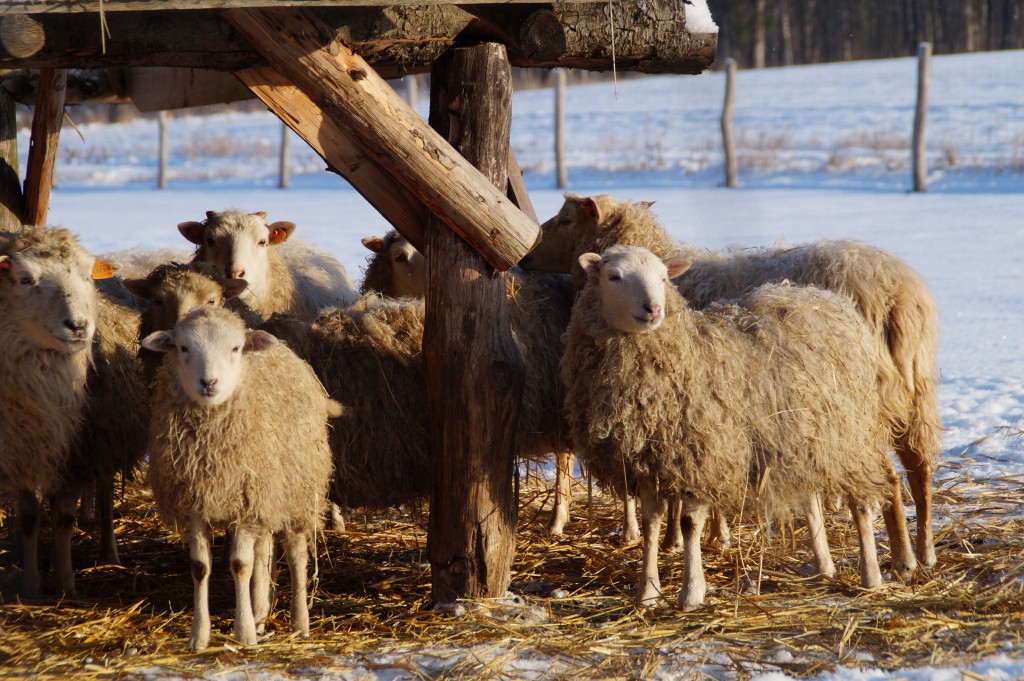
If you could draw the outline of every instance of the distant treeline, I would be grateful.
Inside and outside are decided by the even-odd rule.
[[[906,56],[914,54],[918,42],[930,42],[937,54],[1024,48],[1024,0],[708,0],[712,15],[720,27],[718,64],[732,56],[744,67],[767,66]]]

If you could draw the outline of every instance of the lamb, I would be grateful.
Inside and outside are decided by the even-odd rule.
[[[149,480],[159,512],[168,524],[188,537],[192,562],[195,608],[189,645],[194,651],[207,648],[210,637],[208,586],[211,563],[210,541],[213,528],[230,527],[234,533],[230,560],[236,588],[235,636],[244,646],[256,643],[257,627],[269,615],[269,587],[265,572],[253,567],[269,563],[273,533],[283,533],[292,582],[291,629],[307,637],[310,629],[306,597],[307,541],[319,522],[332,469],[327,420],[341,414],[341,405],[328,398],[310,367],[269,333],[247,330],[239,315],[222,308],[203,306],[190,311],[171,331],[156,331],[141,341],[147,349],[169,353],[157,374],[150,434]],[[250,577],[255,579],[250,598]]]
[[[347,305],[357,297],[355,288],[341,264],[333,257],[307,244],[290,245],[287,255],[280,248],[296,228],[292,222],[266,223],[266,212],[248,213],[236,210],[221,212],[208,211],[205,222],[184,222],[177,225],[180,233],[197,246],[193,260],[210,262],[220,267],[228,278],[246,278],[250,287],[239,297],[264,318],[278,312],[291,314],[311,321],[321,309]]]
[[[638,605],[654,604],[661,592],[657,567],[658,535],[669,495],[683,498],[685,567],[679,608],[692,611],[704,603],[706,584],[700,555],[700,535],[711,506],[735,512],[746,509],[769,515],[792,512],[821,493],[847,498],[860,536],[862,587],[875,588],[882,585],[869,510],[877,503],[898,498],[898,482],[888,459],[888,432],[880,426],[880,399],[876,386],[878,348],[852,304],[843,297],[821,289],[780,284],[766,284],[728,305],[716,305],[703,312],[691,309],[668,279],[682,274],[690,263],[679,256],[663,262],[646,248],[613,246],[600,255],[588,253],[578,259],[588,278],[574,308],[561,368],[566,387],[566,406],[574,445],[594,476],[605,485],[640,494],[644,528],[643,572],[636,598]]]
[[[37,553],[40,508],[38,494],[53,495],[57,584],[66,591],[74,591],[71,567],[71,537],[77,497],[64,486],[63,475],[73,441],[81,429],[88,398],[86,386],[91,360],[90,348],[96,328],[98,298],[91,280],[95,267],[102,264],[86,252],[66,229],[24,226],[18,233],[0,234],[0,344],[5,349],[0,355],[0,493],[5,497],[18,496],[23,545],[22,594],[31,597],[38,595],[40,582]]]
[[[569,451],[561,405],[562,401],[558,363],[564,348],[562,335],[568,323],[573,293],[567,277],[540,273],[529,273],[514,269],[509,280],[509,298],[511,305],[511,325],[526,366],[525,386],[521,411],[518,448],[522,456],[535,459],[557,451],[555,501],[548,530],[552,536],[561,535],[568,518],[572,457]],[[375,291],[393,297],[423,298],[426,284],[426,271],[424,257],[403,237],[393,230],[383,237],[366,237],[361,242],[375,254],[370,260],[362,287],[364,293]],[[637,534],[635,514],[626,514],[631,519],[633,531]]]
[[[924,282],[915,271],[895,256],[864,244],[851,241],[823,241],[789,248],[781,247],[718,253],[676,244],[657,222],[648,203],[619,202],[605,196],[588,198],[568,195],[558,214],[542,225],[542,243],[520,264],[527,269],[561,272],[572,272],[579,287],[584,277],[575,264],[579,255],[618,243],[648,248],[661,258],[680,252],[693,261],[693,266],[674,281],[681,294],[698,310],[717,300],[739,296],[764,283],[788,280],[798,284],[813,285],[850,296],[869,327],[879,351],[879,392],[883,405],[881,414],[906,474],[916,507],[917,530],[916,559],[902,540],[893,546],[894,567],[903,574],[913,573],[918,561],[928,566],[936,564],[931,514],[932,473],[941,449],[941,421],[938,415],[936,357],[938,333],[938,310]],[[886,513],[887,528],[895,543],[906,521],[893,513]]]

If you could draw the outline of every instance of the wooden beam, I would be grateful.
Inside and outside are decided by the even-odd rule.
[[[300,10],[315,14],[343,41],[387,79],[428,71],[432,62],[451,47],[487,41],[505,44],[514,66],[541,68],[568,67],[610,71],[612,60],[607,2],[583,4],[559,3],[516,5],[426,5]],[[215,11],[206,10],[111,12],[104,16],[109,33],[103,42],[99,14],[42,14],[31,17],[41,26],[45,39],[43,46],[11,53],[0,40],[0,69],[56,67],[73,68],[143,67],[154,66],[202,68],[232,72],[263,63],[263,57]],[[690,34],[686,29],[684,3],[679,0],[649,0],[643,3],[614,0],[616,69],[654,73],[700,73],[713,62],[718,37],[713,34]]]
[[[56,163],[60,130],[64,114],[64,104],[67,79],[67,71],[62,69],[46,69],[40,73],[40,86],[33,118],[32,129],[28,154],[24,193],[26,202],[25,224],[45,226],[48,212],[49,202]]]
[[[323,118],[336,122],[365,157],[381,167],[498,269],[504,271],[518,262],[534,245],[540,229],[430,127],[408,105],[366,62],[342,43],[313,15],[302,10],[226,10],[225,16],[284,77],[293,83],[323,110]],[[347,169],[328,156],[328,162],[344,175]],[[358,175],[346,176],[353,184],[362,180]]]
[[[4,88],[0,86],[0,231],[15,231],[20,230],[23,220],[25,206],[20,179],[17,145],[17,124],[15,104],[14,100]]]
[[[484,261],[438,220],[430,220],[426,235],[427,283],[424,358],[428,390],[431,454],[434,467],[428,533],[428,553],[432,570],[432,596],[435,604],[451,603],[459,598],[494,598],[504,596],[510,584],[517,511],[513,475],[518,414],[524,383],[524,366],[511,336],[505,274],[495,274]],[[484,44],[468,48],[458,48],[438,62],[432,73],[430,123],[498,187],[506,187],[511,119],[511,71],[503,45]]]
[[[507,196],[523,213],[539,224],[539,219],[522,179],[523,172],[520,167],[511,149],[508,156],[508,165],[507,169],[508,183]]]
[[[337,120],[329,117],[300,89],[291,83],[284,75],[270,67],[253,67],[236,74],[279,118],[302,138],[318,153],[332,171],[342,176],[401,233],[421,252],[424,248],[423,231],[427,216],[426,208],[391,175],[359,149],[349,138],[349,134]]]
[[[164,10],[273,8],[296,7],[315,8],[334,7],[355,8],[371,6],[431,6],[456,4],[449,0],[0,0],[0,13],[17,14],[36,14],[67,13],[74,14],[106,12],[110,13]],[[458,0],[459,5],[477,5],[496,4],[495,0]],[[497,0],[497,4],[537,4],[537,0]],[[591,2],[594,0],[566,0],[570,2]]]

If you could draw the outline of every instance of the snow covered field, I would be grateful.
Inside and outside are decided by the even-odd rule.
[[[710,247],[767,245],[782,239],[791,244],[823,238],[855,238],[897,253],[925,276],[942,310],[940,365],[946,460],[962,459],[975,478],[1024,475],[1024,430],[1024,202],[1024,52],[936,57],[928,129],[931,176],[928,194],[909,194],[909,137],[913,114],[914,60],[862,62],[740,73],[735,121],[742,146],[740,190],[722,189],[718,125],[723,83],[721,74],[620,81],[617,99],[610,84],[576,87],[568,95],[569,163],[573,192],[657,201],[655,209],[674,237]],[[205,210],[240,207],[297,223],[297,234],[334,252],[357,279],[365,260],[359,238],[388,229],[384,221],[300,142],[292,146],[297,175],[289,191],[275,189],[278,122],[267,113],[172,120],[171,189],[155,191],[156,124],[147,120],[119,126],[84,126],[85,143],[66,125],[49,221],[74,229],[97,254],[136,247],[186,247],[174,225],[202,217]],[[552,188],[551,91],[517,93],[514,103],[513,142],[539,215],[549,217],[561,204],[561,194]],[[821,675],[822,679],[955,679],[961,671],[924,668],[885,673],[867,667]],[[1000,657],[970,663],[970,673],[993,679],[1024,678],[1024,644]],[[527,666],[506,670],[513,676],[538,675]],[[350,678],[389,678],[366,668]]]

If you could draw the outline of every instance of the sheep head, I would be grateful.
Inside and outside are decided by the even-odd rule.
[[[89,348],[95,331],[98,309],[97,294],[91,279],[107,276],[113,271],[110,265],[89,255],[66,230],[25,227],[21,233],[7,241],[0,250],[0,298],[5,315],[16,322],[30,342],[40,347],[64,353],[72,354]]]
[[[220,213],[209,211],[205,222],[186,222],[178,224],[178,229],[184,237],[197,246],[195,259],[215,264],[230,278],[245,279],[250,284],[241,297],[247,302],[267,296],[270,285],[270,249],[285,242],[296,228],[293,222],[277,222],[267,225],[266,213],[260,212],[248,214],[234,209]]]
[[[395,231],[390,231],[383,237],[373,236],[362,239],[362,244],[380,258],[384,258],[389,265],[391,290],[386,292],[394,297],[424,298],[425,294],[426,280],[426,262],[422,254],[403,236]]]
[[[142,340],[143,347],[156,352],[174,353],[175,361],[174,369],[176,378],[185,394],[197,405],[208,408],[216,407],[228,401],[240,384],[244,369],[244,354],[265,351],[279,342],[275,337],[265,332],[247,330],[238,315],[221,308],[202,306],[191,311],[170,330],[152,332]]]
[[[204,305],[223,307],[227,301],[242,294],[249,284],[245,279],[224,279],[217,268],[207,263],[169,263],[158,267],[145,278],[123,280],[124,287],[135,296],[146,301],[146,313],[150,321],[149,328],[155,330],[170,329],[183,317],[194,308]]]
[[[612,328],[625,333],[634,333],[655,331],[665,319],[666,286],[672,286],[670,279],[684,272],[691,265],[688,260],[676,257],[663,261],[646,249],[638,247],[612,246],[602,254],[588,253],[580,255],[578,263],[587,275],[587,287],[597,287],[602,316],[607,324]]]

